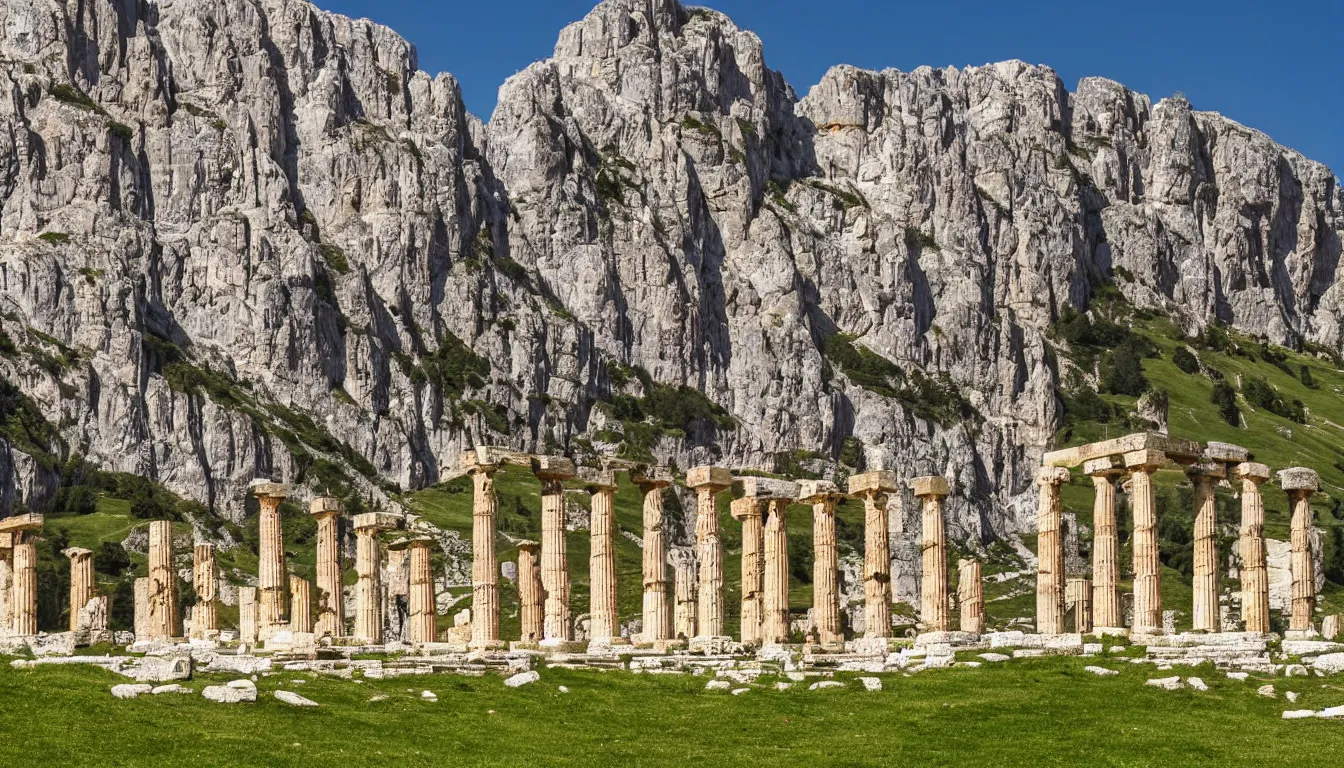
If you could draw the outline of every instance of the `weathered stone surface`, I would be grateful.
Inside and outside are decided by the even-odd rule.
[[[318,707],[318,703],[300,695],[286,691],[280,690],[274,692],[275,698],[282,702],[293,706],[304,707]]]
[[[143,694],[147,694],[151,692],[154,687],[147,684],[120,684],[112,687],[111,692],[114,697],[120,699],[131,699]]]
[[[536,670],[522,672],[507,678],[504,682],[505,687],[516,688],[540,681],[540,675]]]
[[[148,656],[136,659],[132,663],[117,670],[119,674],[142,682],[163,682],[190,679],[193,669],[193,658],[189,655],[177,656]]]
[[[257,701],[257,688],[249,681],[234,681],[226,685],[220,686],[208,686],[203,689],[202,696],[209,701],[228,704],[252,702]]]
[[[1314,492],[1319,489],[1319,476],[1315,470],[1301,467],[1297,467],[1277,471],[1280,486],[1286,491],[1305,491]]]
[[[1098,666],[1086,666],[1085,670],[1097,676],[1115,676],[1119,674],[1118,671]]]

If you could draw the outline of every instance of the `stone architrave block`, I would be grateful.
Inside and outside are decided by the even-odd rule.
[[[848,480],[848,492],[851,496],[866,493],[875,493],[886,494],[895,493],[899,488],[895,473],[888,470],[881,470],[853,475]]]
[[[929,497],[946,497],[950,492],[949,484],[944,476],[924,476],[912,479],[909,484],[917,498]]]
[[[725,468],[710,466],[698,466],[687,471],[686,486],[693,489],[707,487],[718,490],[725,490],[732,486],[733,478],[731,471]]]
[[[799,492],[798,483],[779,479],[748,476],[739,478],[734,483],[740,488],[744,496],[760,500],[775,499],[797,499]]]
[[[1316,471],[1308,468],[1297,467],[1281,470],[1277,473],[1281,487],[1285,491],[1309,491],[1314,492],[1319,489],[1319,477]]]

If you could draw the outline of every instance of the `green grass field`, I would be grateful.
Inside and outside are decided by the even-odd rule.
[[[1283,721],[1284,708],[1323,708],[1344,703],[1344,680],[1276,679],[1277,689],[1301,692],[1297,704],[1255,695],[1263,680],[1231,681],[1207,666],[1183,674],[1203,676],[1211,691],[1162,691],[1142,685],[1145,679],[1172,674],[1112,660],[1053,658],[904,675],[883,674],[884,691],[867,693],[854,683],[842,690],[772,690],[769,676],[742,697],[704,690],[705,677],[543,669],[541,682],[511,691],[494,675],[478,678],[439,675],[360,683],[285,672],[260,680],[257,704],[221,705],[179,694],[120,701],[109,695],[110,685],[126,681],[102,670],[47,667],[28,671],[0,666],[0,764],[12,766],[498,766],[906,766],[1334,766],[1344,751],[1344,724],[1334,720]],[[294,709],[272,698],[276,689],[295,691],[322,704],[316,709]],[[1090,662],[1122,670],[1118,677],[1099,678],[1082,670]],[[229,678],[192,680],[194,690]],[[437,693],[437,703],[419,699],[422,689]]]

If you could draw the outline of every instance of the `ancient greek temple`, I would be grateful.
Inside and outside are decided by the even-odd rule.
[[[458,613],[452,628],[440,633],[434,537],[410,530],[402,516],[373,511],[346,517],[339,499],[321,495],[308,501],[316,526],[316,584],[288,573],[279,509],[292,488],[263,481],[250,487],[259,508],[259,560],[256,585],[239,588],[237,631],[219,627],[220,577],[213,544],[197,543],[192,552],[195,601],[187,621],[180,615],[173,532],[167,520],[149,524],[148,575],[135,583],[136,640],[167,641],[185,636],[281,650],[318,643],[379,647],[386,642],[390,600],[403,600],[404,625],[398,634],[413,645],[460,644],[474,651],[605,652],[624,646],[658,652],[720,653],[800,643],[816,652],[883,652],[894,638],[890,500],[899,494],[918,505],[919,631],[977,636],[986,631],[983,563],[971,557],[955,563],[956,595],[951,594],[944,504],[956,491],[943,475],[904,477],[889,469],[851,475],[843,488],[832,482],[736,474],[726,467],[702,466],[687,470],[682,483],[695,497],[693,541],[674,547],[664,504],[666,490],[679,481],[668,468],[614,461],[601,468],[580,467],[568,458],[481,447],[461,455],[460,469],[472,478],[471,609]],[[1320,485],[1315,471],[1298,467],[1273,471],[1240,446],[1141,433],[1044,454],[1038,476],[1035,631],[1041,635],[1087,634],[1149,637],[1169,632],[1162,601],[1154,475],[1182,471],[1194,488],[1193,599],[1188,611],[1195,632],[1270,633],[1270,595],[1261,486],[1273,481],[1290,497],[1292,598],[1288,637],[1312,637],[1316,598],[1310,498]],[[37,633],[35,543],[44,523],[40,514],[0,519],[0,631],[23,636]],[[618,471],[626,473],[642,498],[640,608],[638,617],[619,615],[615,506]],[[496,473],[509,466],[527,468],[537,480],[541,504],[539,541],[508,539],[497,527]],[[1214,488],[1229,485],[1239,496],[1240,617],[1234,628],[1220,608],[1218,533]],[[846,501],[863,507],[863,563],[851,593],[861,593],[861,631],[850,637],[844,628],[836,511]],[[1067,570],[1060,488],[1072,482],[1075,470],[1090,479],[1094,494],[1090,568]],[[789,509],[800,504],[812,509],[812,602],[806,622],[796,622],[789,605]],[[107,633],[108,597],[97,595],[89,550],[65,549],[71,567],[70,631],[99,638]],[[566,492],[589,495],[588,605],[573,605],[567,541]],[[1115,501],[1123,490],[1133,511],[1131,592],[1124,595]],[[501,635],[501,570],[516,584],[520,629],[517,638]],[[740,535],[740,590],[725,589],[724,524]],[[353,601],[347,604],[341,528],[355,538]],[[497,546],[503,538],[518,550],[517,560],[502,570]],[[389,562],[399,563],[399,586],[386,584]],[[729,614],[740,619],[737,637],[727,634]],[[722,494],[729,494],[727,519],[718,512]]]

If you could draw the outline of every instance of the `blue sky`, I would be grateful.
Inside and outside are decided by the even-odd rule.
[[[940,0],[911,3],[844,0],[713,0],[704,4],[722,11],[763,38],[768,65],[783,72],[801,96],[832,65],[845,63],[871,69],[980,64],[1014,58],[1055,68],[1071,91],[1082,76],[1106,76],[1157,99],[1182,90],[1198,110],[1218,111],[1344,173],[1344,0],[1128,0],[1124,2]],[[451,0],[315,0],[323,8],[389,25],[417,46],[423,70],[452,72],[461,82],[469,111],[488,119],[503,79],[534,61],[549,56],[560,28],[588,13],[597,0],[517,0],[486,2]]]

